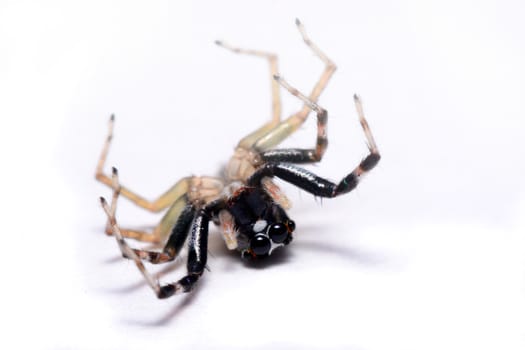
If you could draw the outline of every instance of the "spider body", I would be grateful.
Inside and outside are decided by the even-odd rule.
[[[175,294],[191,291],[205,270],[207,261],[208,227],[211,222],[218,224],[228,249],[238,250],[243,258],[254,260],[268,257],[274,249],[288,245],[292,240],[296,225],[286,213],[291,203],[272,179],[277,178],[290,183],[316,196],[331,198],[350,192],[357,186],[362,177],[378,163],[380,155],[363,112],[360,99],[354,94],[354,100],[360,122],[366,137],[369,154],[337,184],[296,165],[321,161],[328,144],[326,129],[328,112],[317,104],[318,98],[336,69],[335,65],[307,36],[301,23],[296,22],[305,43],[325,63],[325,69],[309,96],[304,95],[278,75],[276,55],[260,51],[241,49],[217,42],[221,46],[234,52],[248,54],[266,58],[269,62],[272,86],[272,120],[241,139],[220,177],[206,176],[194,176],[183,178],[154,201],[145,199],[126,187],[121,185],[115,167],[111,176],[104,174],[104,166],[112,137],[114,117],[110,119],[109,133],[97,166],[96,179],[113,188],[113,198],[110,206],[103,197],[101,202],[108,219],[106,233],[115,236],[124,257],[132,259],[158,298],[166,298]],[[121,194],[142,208],[155,212],[166,210],[164,216],[152,232],[121,228],[116,221],[116,203]],[[161,285],[157,279],[147,271],[143,261],[155,264],[166,263],[175,259],[186,243],[188,248],[187,274],[176,282]],[[275,147],[300,127],[312,110],[317,116],[317,134],[315,148],[304,148],[280,149]],[[301,110],[282,121],[280,116],[280,86],[305,103]],[[127,244],[126,237],[145,242],[164,243],[164,248],[159,252],[132,248]]]

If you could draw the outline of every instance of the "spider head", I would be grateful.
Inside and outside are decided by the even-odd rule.
[[[287,215],[283,208],[273,201],[273,200],[263,189],[255,187],[243,187],[234,194],[228,202],[229,211],[234,218],[236,228],[238,235],[239,248],[242,252],[242,258],[262,258],[268,256],[275,248],[289,244],[292,240],[292,234],[295,229],[295,224]]]

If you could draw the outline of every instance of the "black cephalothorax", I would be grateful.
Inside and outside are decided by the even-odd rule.
[[[259,258],[268,256],[272,249],[279,246],[289,244],[292,239],[292,233],[295,228],[294,222],[289,219],[285,211],[260,187],[242,187],[233,194],[227,201],[227,209],[233,216],[235,223],[235,228],[238,233],[239,248],[242,250],[242,257]]]

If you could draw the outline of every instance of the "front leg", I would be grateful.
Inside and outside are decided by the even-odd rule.
[[[346,176],[337,184],[316,175],[308,170],[301,168],[289,163],[267,163],[255,172],[248,180],[249,186],[260,186],[261,180],[265,177],[271,177],[275,176],[296,186],[316,196],[323,197],[333,197],[350,192],[358,185],[361,175],[370,170],[377,164],[380,158],[379,154],[370,154],[364,159],[356,169]]]
[[[187,262],[187,275],[185,276],[175,283],[166,284],[160,287],[160,289],[157,295],[160,298],[167,298],[179,293],[186,293],[191,291],[203,273],[206,265],[207,257],[208,233],[208,228],[210,217],[208,213],[204,210],[200,210],[193,222],[191,230],[191,236],[188,245],[189,248]]]
[[[191,291],[203,272],[206,265],[207,255],[208,225],[211,217],[223,209],[224,204],[221,199],[210,203],[197,211],[190,205],[186,207],[178,222],[175,226],[163,252],[149,252],[131,248],[124,238],[116,220],[114,208],[119,195],[120,186],[118,180],[118,174],[115,170],[112,177],[113,200],[110,206],[103,197],[100,198],[102,206],[108,218],[110,226],[119,246],[122,254],[133,261],[158,298],[166,298],[175,294],[184,293]],[[191,230],[187,266],[187,274],[177,282],[161,285],[155,276],[146,269],[143,259],[153,263],[163,263],[173,259],[184,242],[191,222]]]
[[[101,202],[111,224],[116,239],[121,251],[124,256],[133,260],[147,282],[159,299],[167,298],[175,294],[190,292],[202,274],[206,265],[207,255],[208,226],[210,215],[204,210],[200,210],[194,219],[192,224],[187,266],[187,275],[181,278],[178,282],[161,285],[155,276],[148,272],[141,259],[150,260],[147,257],[139,255],[146,252],[130,248],[124,239],[117,224],[115,217],[112,215],[110,207],[103,197]],[[171,254],[164,252],[158,254],[171,258]],[[156,261],[157,264],[166,261]]]
[[[252,186],[259,186],[264,177],[271,177],[275,176],[293,184],[302,189],[317,196],[324,197],[334,197],[351,191],[357,186],[362,176],[368,172],[376,166],[380,159],[380,155],[376,144],[368,124],[364,116],[361,101],[357,95],[353,95],[359,119],[367,140],[367,145],[369,149],[369,153],[351,173],[346,176],[337,184],[316,175],[311,172],[288,163],[282,163],[278,162],[272,163],[267,163],[260,167],[248,180],[248,184]]]
[[[260,153],[261,159],[265,162],[279,162],[302,163],[308,163],[319,162],[322,158],[326,150],[328,143],[326,128],[328,117],[327,111],[319,106],[295,88],[288,84],[282,77],[275,75],[274,79],[292,94],[305,103],[309,108],[317,113],[317,136],[315,148],[309,149],[294,148],[288,149],[273,149],[264,151]]]
[[[167,208],[189,192],[191,184],[191,178],[187,177],[180,180],[164,193],[156,199],[152,201],[144,198],[140,195],[128,188],[119,184],[120,189],[119,191],[120,195],[124,196],[140,207],[152,212],[159,212]],[[113,184],[112,175],[108,175],[104,172],[104,168],[111,143],[113,139],[113,133],[115,118],[113,114],[109,119],[108,132],[104,145],[97,164],[95,178],[100,182],[112,188]],[[144,234],[140,233],[134,234],[133,233],[128,236],[132,238],[144,237]],[[126,236],[125,232],[122,233]]]
[[[198,211],[192,223],[190,240],[188,244],[187,273],[188,274],[175,283],[166,284],[161,286],[157,295],[160,298],[168,298],[175,294],[191,292],[206,268],[208,243],[208,228],[210,219],[216,215],[225,208],[225,203],[222,199],[218,199],[209,203]]]

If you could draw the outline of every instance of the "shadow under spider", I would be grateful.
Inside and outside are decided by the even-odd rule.
[[[176,296],[166,300],[178,300],[173,307],[167,311],[164,315],[160,315],[157,319],[152,319],[151,321],[137,320],[125,320],[124,322],[128,324],[141,326],[148,327],[154,327],[163,326],[171,323],[178,317],[180,317],[182,312],[189,306],[190,306],[200,293],[201,287],[207,283],[204,281],[199,281],[199,287],[194,289],[192,292]]]
[[[303,241],[298,244],[298,247],[320,252],[325,254],[336,255],[341,258],[362,264],[362,265],[373,266],[382,265],[388,262],[388,258],[382,255],[364,251],[358,248],[356,248],[318,241]]]
[[[246,268],[260,270],[265,269],[291,261],[299,257],[302,249],[317,251],[322,255],[326,254],[335,255],[341,258],[369,266],[383,265],[388,259],[382,256],[345,245],[323,241],[321,237],[317,235],[312,239],[312,231],[318,232],[316,227],[304,227],[303,238],[299,233],[293,242],[288,246],[277,249],[267,258],[254,261],[244,260],[239,256],[239,252],[228,250],[218,233],[210,233],[209,250],[209,256],[213,259],[210,263],[217,258],[226,259],[232,264]],[[175,302],[167,312],[157,318],[149,321],[139,320],[124,320],[125,323],[149,327],[162,326],[173,322],[175,318],[179,317],[186,308],[190,306],[200,293],[201,289],[206,287],[207,283],[206,278],[202,278],[192,292],[169,298]],[[159,279],[168,274],[185,266],[186,259],[182,256],[164,266],[154,275]],[[128,293],[147,286],[146,281],[139,277],[138,281],[122,288],[112,289],[118,293]],[[123,259],[120,255],[107,260],[109,264]],[[146,247],[150,249],[160,249],[163,244],[157,244]]]

